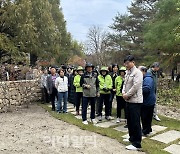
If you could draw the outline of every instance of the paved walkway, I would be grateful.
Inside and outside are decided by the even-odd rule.
[[[4,113],[0,114],[0,154],[61,154],[89,154],[93,153],[106,154],[137,154],[143,152],[128,151],[125,149],[125,145],[121,144],[116,140],[91,132],[85,130],[81,130],[80,128],[75,126],[56,119],[50,115],[50,114],[40,107],[36,105],[30,105],[28,109],[23,108],[18,110],[11,113]]]

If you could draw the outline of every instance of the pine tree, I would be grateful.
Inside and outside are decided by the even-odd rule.
[[[109,27],[114,30],[114,34],[111,34],[110,37],[112,41],[115,45],[120,47],[120,51],[123,53],[126,52],[126,54],[134,54],[137,59],[141,60],[144,55],[145,55],[147,51],[144,47],[144,41],[143,37],[144,27],[147,21],[153,18],[153,14],[156,12],[155,5],[158,0],[134,0],[128,8],[128,14],[123,14],[125,15],[118,14],[114,19],[114,23]]]

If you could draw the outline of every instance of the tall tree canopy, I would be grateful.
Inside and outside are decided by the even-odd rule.
[[[147,49],[153,51],[151,52],[157,51],[161,54],[159,59],[165,64],[163,64],[165,68],[169,67],[172,68],[178,64],[180,56],[180,28],[180,19],[179,0],[162,0],[157,3],[156,7],[157,11],[152,20],[148,21],[148,22],[145,27],[144,34],[144,38],[145,42],[144,44]]]
[[[180,41],[177,37],[176,39],[178,27],[180,26],[180,13],[177,8],[178,8],[178,1],[180,0],[160,0],[156,7],[157,11],[158,10],[153,19],[149,21],[146,25],[145,36],[144,34],[145,41],[145,45],[149,48],[153,50],[159,49],[161,51],[169,53],[174,53],[180,50]]]
[[[170,65],[168,58],[171,61],[177,61],[180,50],[180,4],[179,0],[134,0],[128,8],[128,14],[119,14],[115,16],[113,24],[109,27],[115,32],[109,35],[113,48],[117,50],[117,54],[118,53],[122,55],[127,54],[134,54],[136,58],[141,62],[145,63],[146,65],[150,65],[154,61],[161,61],[165,66],[168,62]]]
[[[1,0],[0,3],[0,60],[2,61],[3,56],[9,56],[12,58],[13,54],[17,56],[24,57],[24,53],[29,53],[35,57],[41,58],[46,59],[55,58],[57,63],[58,62],[64,63],[67,62],[70,55],[72,55],[72,48],[76,47],[70,33],[68,33],[66,27],[66,23],[59,0],[25,0],[27,1],[21,0]]]
[[[152,18],[156,11],[155,6],[157,0],[134,0],[128,8],[128,14],[119,14],[115,16],[113,24],[109,27],[115,32],[109,36],[111,38],[114,45],[118,47],[118,51],[119,50],[122,52],[127,52],[127,54],[133,54],[139,58],[143,56],[139,56],[145,51],[144,44],[143,34],[144,26],[148,20],[152,19]]]

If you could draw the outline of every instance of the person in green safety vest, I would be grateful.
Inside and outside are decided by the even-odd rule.
[[[76,105],[76,115],[77,115],[81,114],[79,112],[80,105],[83,97],[83,90],[80,84],[81,76],[83,75],[84,71],[83,67],[79,66],[77,69],[77,73],[79,73],[74,77],[74,81],[73,84],[76,88],[76,102],[75,107]]]
[[[98,120],[101,121],[102,121],[102,114],[103,104],[105,104],[105,119],[110,120],[109,116],[110,114],[110,95],[112,88],[112,79],[110,75],[108,74],[109,72],[107,67],[102,67],[100,71],[100,75],[98,77],[99,82],[100,98],[98,110]]]
[[[123,99],[122,94],[122,90],[124,81],[125,73],[126,75],[125,71],[126,73],[126,68],[122,66],[119,70],[119,76],[116,77],[115,82],[116,95],[117,105],[117,121],[115,122],[120,123],[121,115],[121,110],[124,109],[125,117],[125,119],[127,119],[126,110],[126,101]],[[127,127],[127,126],[128,125],[124,126]]]

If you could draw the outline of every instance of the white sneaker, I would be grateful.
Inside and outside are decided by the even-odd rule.
[[[155,115],[154,118],[156,121],[161,121],[159,117],[157,116],[159,115]]]
[[[109,121],[110,120],[110,116],[105,116],[105,119]]]
[[[111,116],[109,116],[109,117],[110,120],[114,120],[115,118]]]
[[[94,124],[97,124],[97,121],[94,119],[93,119],[90,121]]]
[[[120,123],[120,119],[118,118],[117,117],[116,123]]]
[[[86,120],[82,122],[84,125],[88,125],[88,121]]]
[[[138,150],[138,148],[136,148],[136,147],[132,145],[129,145],[125,147],[127,148],[125,149],[130,150]]]
[[[128,138],[126,138],[122,140],[125,142],[130,142]]]
[[[102,116],[98,116],[98,120],[101,121],[102,121]]]

